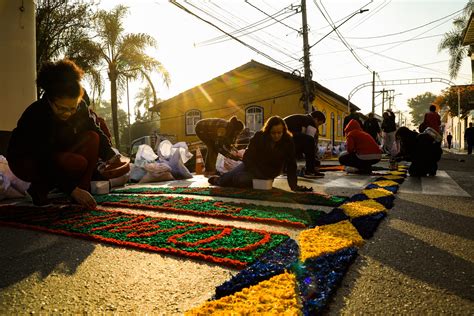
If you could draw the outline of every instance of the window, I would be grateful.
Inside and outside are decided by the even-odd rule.
[[[342,136],[342,119],[340,114],[338,114],[337,117],[337,135],[338,137]]]
[[[197,110],[191,110],[185,113],[185,121],[186,135],[195,135],[195,128],[196,124],[201,118],[201,111]]]
[[[247,108],[246,107],[245,115],[245,119],[246,127],[250,129],[250,131],[251,131],[255,132],[260,130],[263,126],[263,108],[259,106],[251,106]]]
[[[328,118],[327,120],[326,110],[323,110],[322,112],[324,115],[326,119],[325,123],[321,126],[321,134],[322,136],[326,136],[327,126]]]

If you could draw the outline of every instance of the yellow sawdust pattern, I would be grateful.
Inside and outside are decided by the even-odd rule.
[[[303,261],[309,258],[318,257],[326,254],[333,253],[345,248],[355,246],[359,246],[363,245],[364,241],[354,226],[347,220],[332,224],[320,226],[307,230],[301,232],[298,238],[300,247],[300,260]]]
[[[256,285],[246,288],[241,291],[214,301],[207,302],[198,307],[186,312],[185,315],[189,316],[214,315],[289,315],[301,315],[301,307],[298,302],[296,290],[297,286],[296,277],[291,273],[286,272],[261,282]]]

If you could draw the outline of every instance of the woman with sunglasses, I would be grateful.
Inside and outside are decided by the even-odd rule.
[[[81,205],[90,208],[96,208],[96,203],[90,192],[90,183],[99,157],[112,164],[121,158],[113,151],[109,140],[95,123],[85,103],[82,99],[84,91],[80,82],[84,72],[72,61],[66,59],[55,62],[50,62],[45,64],[38,73],[37,84],[44,92],[41,98],[32,104],[25,110],[12,133],[8,150],[7,157],[11,170],[19,178],[32,184],[27,191],[31,197],[34,204],[39,206],[48,204],[48,192],[54,188],[59,189]]]

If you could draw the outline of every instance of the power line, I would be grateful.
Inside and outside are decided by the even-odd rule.
[[[365,22],[376,14],[384,8],[389,4],[390,4],[391,0],[389,0],[386,4],[385,1],[375,8],[374,8],[370,14],[363,19],[350,30],[352,30],[356,28],[360,25]]]
[[[237,36],[237,34],[243,32],[245,29],[249,31],[247,33],[239,34],[239,38],[240,37],[251,34],[268,27],[277,23],[277,21],[269,25],[264,25],[263,24],[270,21],[271,19],[266,18],[245,27],[239,29],[233,32],[228,32],[231,34]],[[257,36],[249,36],[253,39],[261,44],[286,56],[293,59],[298,60],[296,56],[295,58],[289,51],[285,49],[288,53],[281,49],[280,50],[281,45],[276,46],[262,39]],[[231,40],[228,36],[222,35],[215,38],[204,41],[195,45],[195,47],[199,47],[217,44],[223,42]],[[192,6],[214,19],[234,29],[233,25],[232,25],[217,17],[211,14],[205,10],[194,5],[186,1],[188,3]],[[274,16],[279,16],[289,13],[287,12],[282,12],[286,9],[279,10]],[[259,29],[254,29],[250,30],[253,26],[262,25]],[[297,13],[293,13],[288,16],[281,19],[282,20],[286,19]],[[220,15],[219,13],[214,11],[214,14]],[[238,26],[237,24],[233,23],[234,25]]]
[[[368,65],[363,62],[360,58],[354,51],[354,50],[335,27],[333,22],[328,13],[328,16],[323,12],[323,10],[327,13],[327,12],[323,5],[320,5],[324,8],[322,10],[321,8],[318,4],[316,0],[313,0],[313,1],[317,8],[323,16],[325,19],[334,30],[336,34],[344,45],[354,57],[358,62],[360,64],[365,68],[371,72],[373,72],[372,71]]]
[[[326,81],[327,81],[343,79],[359,77],[366,76],[368,75],[364,73],[364,74],[355,75],[349,76],[338,77],[330,78],[322,79]],[[404,67],[392,69],[377,71],[380,73],[384,73],[402,70],[407,69],[413,68],[416,66],[411,66],[407,67]],[[441,61],[427,63],[419,66],[424,66],[441,63],[448,61],[449,60],[443,60]]]
[[[252,4],[247,0],[245,0],[245,4],[246,3],[254,8],[260,12],[271,18],[285,26],[299,33],[301,32],[297,29],[293,28],[293,27],[286,24],[278,20],[277,20],[273,17],[262,10],[256,6]]]
[[[262,19],[230,32],[229,33],[236,36],[240,33],[246,31],[263,24],[271,20],[270,18],[266,18]],[[221,35],[201,42],[196,45],[200,45],[210,43],[224,39],[228,38],[227,37],[226,35]],[[281,9],[271,16],[275,18],[287,13],[288,12],[281,12],[285,9]],[[226,23],[221,20],[214,17],[212,18],[214,18],[231,27],[233,27],[227,23]],[[198,9],[203,12],[204,12],[208,15],[211,15],[201,9]],[[195,7],[197,6],[192,5]]]
[[[178,1],[174,0],[170,0],[171,3],[189,14],[194,16],[199,19],[215,28],[227,35],[248,48],[257,53],[286,69],[292,71],[293,69],[289,67],[285,64],[273,58],[267,54],[250,45],[246,43],[234,36],[230,34],[216,25],[192,12],[182,5],[176,2]]]
[[[412,38],[404,40],[397,41],[385,43],[378,44],[362,47],[363,48],[370,48],[383,46],[395,44],[400,43],[404,43],[414,41],[431,38],[435,37],[439,37],[445,35],[443,34],[434,34],[436,35],[432,35],[423,37]],[[317,53],[317,55],[321,55],[319,56],[337,53],[342,52],[346,52],[345,48],[344,50],[340,50],[327,52],[323,53]]]
[[[438,19],[432,21],[417,27],[402,31],[394,33],[368,37],[348,37],[346,38],[353,39],[372,39],[388,37],[402,34],[413,31],[417,29],[419,29],[431,24],[435,23],[441,20],[445,19],[454,15],[464,10],[460,9],[450,14]]]

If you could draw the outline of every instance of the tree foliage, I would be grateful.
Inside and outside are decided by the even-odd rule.
[[[412,124],[417,126],[423,122],[425,113],[428,112],[430,104],[434,102],[437,96],[430,92],[426,92],[411,99],[408,99],[407,104],[410,109],[410,114],[412,118]]]
[[[156,93],[149,76],[153,72],[157,72],[161,74],[164,82],[169,85],[169,74],[162,64],[158,61],[145,53],[146,49],[156,47],[156,43],[153,37],[143,33],[131,34],[126,34],[123,26],[123,20],[126,16],[128,12],[128,8],[119,4],[114,9],[107,11],[103,10],[99,10],[94,19],[94,35],[93,40],[88,42],[85,46],[93,56],[100,56],[100,61],[107,69],[107,74],[110,81],[112,121],[113,131],[116,144],[120,144],[120,139],[118,115],[118,96],[121,89],[122,91],[127,80],[145,80],[150,84],[156,104]]]
[[[450,56],[449,63],[449,72],[451,78],[456,78],[459,72],[463,60],[474,52],[474,45],[464,46],[462,43],[464,30],[467,26],[472,12],[474,8],[474,0],[469,0],[463,10],[463,15],[453,20],[453,29],[444,34],[438,47],[439,51],[444,50],[448,50]],[[471,70],[474,74],[474,61],[471,59]]]
[[[451,116],[458,116],[458,90],[459,88],[461,117],[465,117],[471,110],[474,110],[474,85],[468,85],[462,86],[450,87],[442,91],[441,95],[439,95],[435,102],[435,103],[447,108]]]
[[[36,27],[36,59],[37,71],[40,69],[43,63],[66,57],[72,60],[85,71],[85,78],[91,85],[93,91],[88,91],[91,98],[99,100],[104,88],[103,81],[97,66],[99,65],[100,57],[97,52],[87,47],[90,40],[91,21],[93,20],[96,9],[96,4],[93,0],[85,2],[80,0],[38,0],[36,3],[35,13]],[[38,88],[38,97],[40,92]]]
[[[112,125],[112,117],[110,109],[110,102],[103,100],[99,100],[92,104],[95,109],[96,114],[104,119],[106,123],[109,130]],[[123,142],[117,148],[121,151],[128,146],[125,145],[128,144],[128,117],[127,113],[123,110],[119,108],[118,111],[119,131],[122,136]],[[114,137],[112,134],[112,138],[114,141]]]

